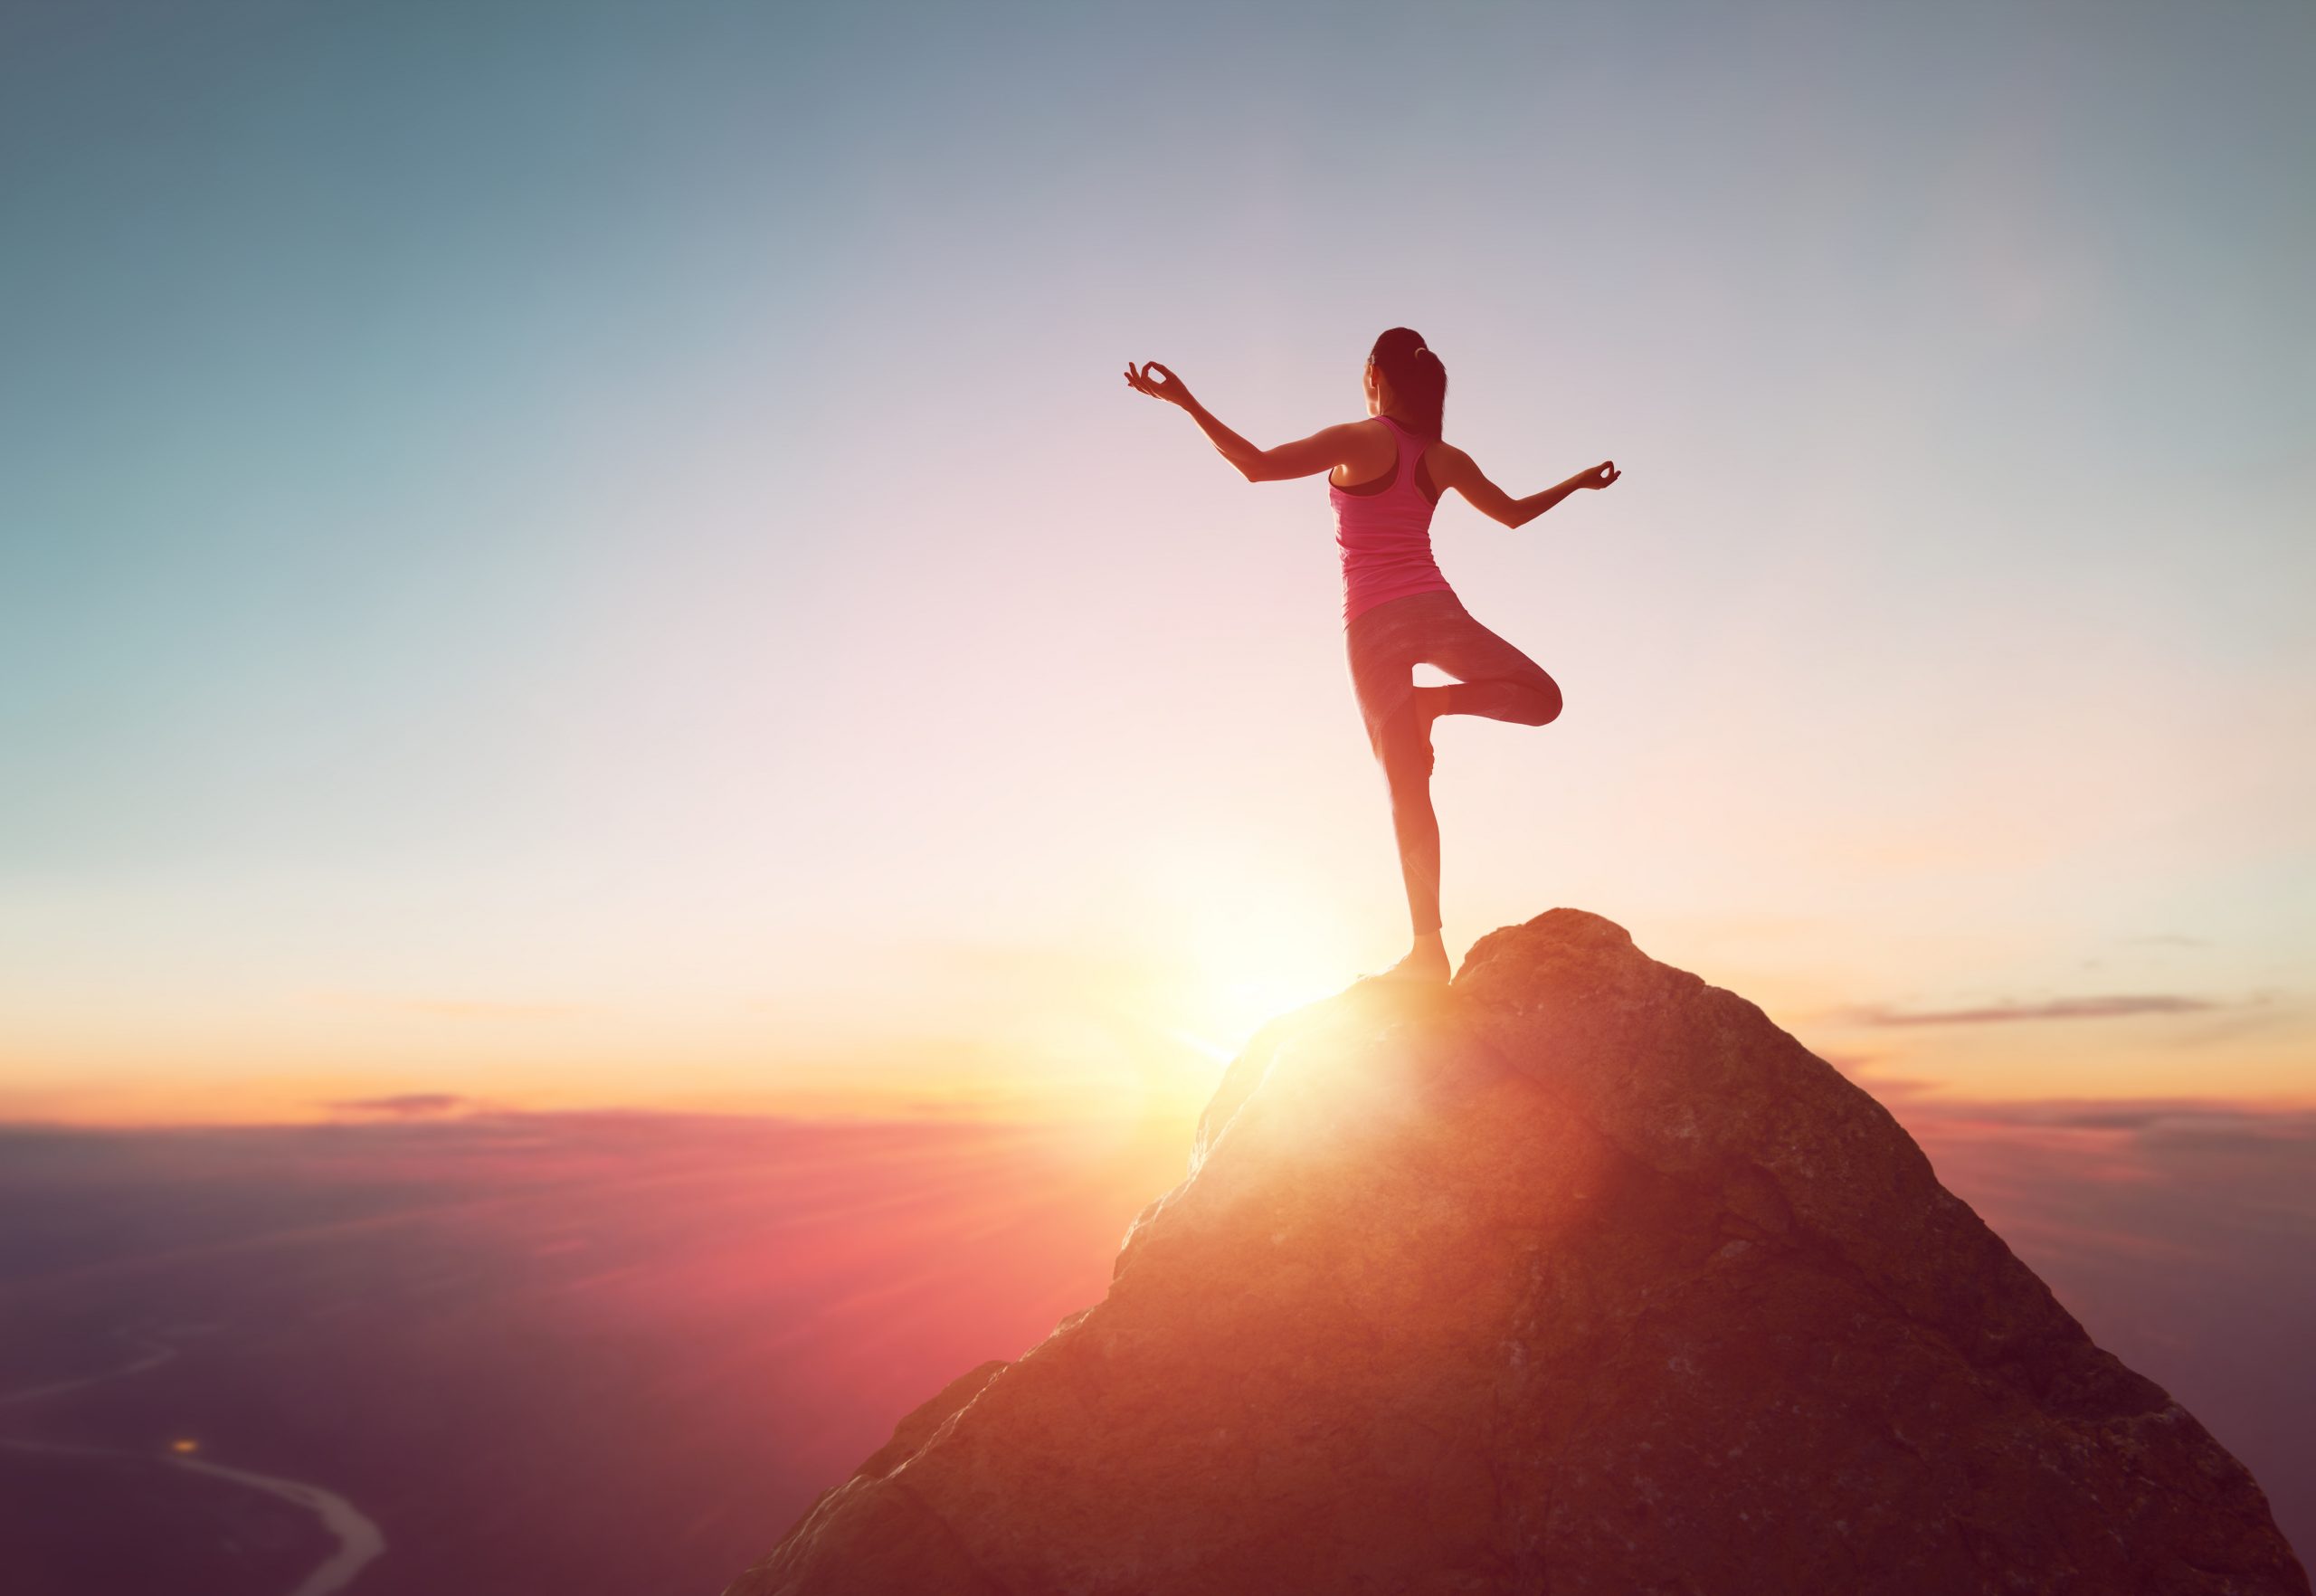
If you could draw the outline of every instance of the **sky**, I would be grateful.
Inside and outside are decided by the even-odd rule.
[[[1257,1024],[1398,957],[1408,929],[1383,791],[1350,694],[1324,483],[1245,483],[1183,416],[1126,388],[1127,361],[1163,361],[1229,425],[1267,446],[1365,414],[1360,366],[1383,328],[1417,328],[1450,372],[1446,433],[1514,494],[1613,457],[1625,476],[1514,532],[1446,502],[1434,546],[1466,607],[1552,671],[1568,708],[1547,729],[1453,719],[1437,733],[1448,948],[1563,904],[1606,915],[1893,1098],[2316,1102],[2316,663],[2310,503],[2316,500],[2316,14],[2304,5],[1713,6],[292,5],[12,6],[0,20],[0,1119],[122,1124],[318,1118],[395,1102],[993,1116],[1133,1112],[1196,1102]]]

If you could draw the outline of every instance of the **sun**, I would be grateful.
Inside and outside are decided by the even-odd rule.
[[[1226,1062],[1267,1021],[1340,991],[1357,976],[1347,962],[1346,939],[1339,921],[1284,893],[1270,898],[1236,893],[1219,899],[1184,926],[1182,975],[1173,1031],[1210,1056]]]

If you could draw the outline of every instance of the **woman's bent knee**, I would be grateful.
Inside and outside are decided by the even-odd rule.
[[[1558,718],[1563,707],[1562,696],[1556,684],[1547,680],[1533,688],[1535,702],[1528,724],[1540,727],[1551,723]]]

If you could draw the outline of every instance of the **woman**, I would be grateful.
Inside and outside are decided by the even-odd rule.
[[[1457,490],[1482,513],[1509,527],[1521,527],[1580,489],[1605,489],[1621,475],[1609,461],[1525,499],[1514,500],[1484,475],[1467,454],[1440,440],[1446,383],[1444,365],[1412,329],[1394,327],[1377,338],[1362,377],[1370,420],[1332,425],[1301,441],[1262,451],[1223,425],[1161,364],[1128,365],[1125,378],[1137,392],[1181,405],[1248,481],[1279,480],[1328,471],[1344,583],[1343,619],[1351,675],[1371,743],[1387,781],[1414,934],[1413,949],[1380,979],[1445,983],[1451,971],[1440,932],[1438,829],[1429,793],[1431,724],[1442,715],[1470,714],[1535,727],[1552,722],[1562,708],[1561,691],[1545,670],[1469,615],[1438,569],[1429,543],[1431,515],[1444,491]],[[1416,687],[1411,668],[1429,662],[1457,680],[1444,686]]]

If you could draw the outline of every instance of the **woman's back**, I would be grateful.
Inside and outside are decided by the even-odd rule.
[[[1344,588],[1343,621],[1346,625],[1360,613],[1389,600],[1419,593],[1453,591],[1435,564],[1429,531],[1437,499],[1424,491],[1423,455],[1433,440],[1419,438],[1387,413],[1378,417],[1398,442],[1391,469],[1381,478],[1347,489],[1329,477],[1329,497],[1335,512]]]

